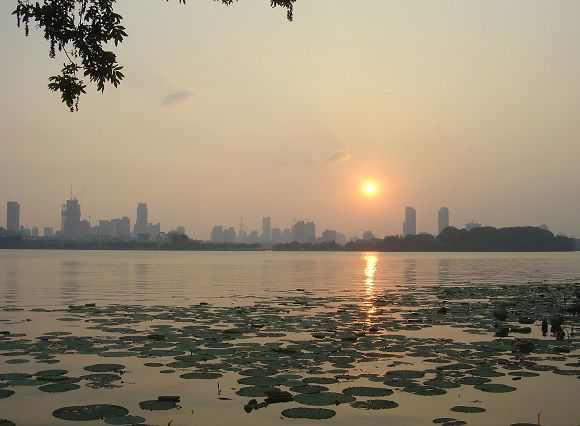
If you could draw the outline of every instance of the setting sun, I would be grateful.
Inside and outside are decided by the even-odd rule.
[[[375,182],[368,181],[363,184],[362,189],[364,194],[368,196],[374,196],[377,192],[377,186]]]

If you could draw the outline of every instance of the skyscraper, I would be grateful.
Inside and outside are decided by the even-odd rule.
[[[405,237],[408,235],[416,235],[416,211],[414,207],[407,206],[405,209],[405,220],[403,223],[403,236]]]
[[[293,241],[295,241],[299,243],[301,243],[305,242],[305,222],[301,220],[302,221],[296,221],[292,227],[292,237]]]
[[[441,207],[438,212],[438,234],[441,234],[442,231],[449,226],[449,209],[446,207]]]
[[[277,244],[281,243],[282,241],[282,232],[280,228],[273,228],[271,231],[271,239],[272,243]]]
[[[80,204],[76,198],[72,198],[68,200],[67,199],[65,204],[63,204],[61,212],[61,234],[64,236],[72,237],[81,235],[81,221],[80,219],[81,215]]]
[[[316,230],[315,223],[311,221],[307,221],[305,225],[305,242],[310,243],[315,243],[316,239]]]
[[[125,240],[130,238],[130,219],[126,216],[120,219],[112,219],[110,222],[112,226],[112,236],[116,238]]]
[[[20,207],[18,202],[12,201],[7,201],[7,230],[9,231],[18,232],[20,228]]]
[[[140,234],[147,234],[148,232],[147,228],[148,222],[148,208],[146,203],[138,203],[136,221],[134,227],[134,235],[136,238]]]
[[[337,231],[328,229],[324,231],[323,231],[321,236],[321,240],[324,242],[336,242],[337,240]]]
[[[271,222],[270,217],[262,217],[262,236],[261,240],[264,242],[270,242],[271,240]]]
[[[223,226],[216,225],[213,228],[210,235],[210,240],[213,242],[223,243],[224,241],[224,231]]]
[[[223,241],[227,243],[234,243],[236,240],[236,234],[235,229],[234,227],[231,227],[223,229]]]

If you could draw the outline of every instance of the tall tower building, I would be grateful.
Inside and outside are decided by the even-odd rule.
[[[68,200],[67,199],[65,204],[63,204],[61,212],[61,232],[63,236],[67,236],[72,237],[81,235],[81,221],[80,219],[81,215],[80,204],[76,198],[72,198]]]
[[[134,235],[136,238],[140,234],[148,234],[147,224],[148,226],[148,208],[146,203],[138,203],[136,221],[134,227]]]
[[[270,217],[262,217],[262,238],[261,238],[263,242],[270,242],[271,240],[271,221]]]
[[[441,207],[438,212],[438,234],[442,234],[441,233],[445,228],[449,227],[449,209],[446,207]]]
[[[238,236],[237,241],[243,243],[245,243],[247,240],[248,235],[244,228],[243,215],[241,215],[241,219],[240,220]]]
[[[295,241],[299,243],[304,243],[305,241],[305,222],[301,220],[297,221],[293,224],[291,232],[293,241]]]
[[[405,237],[408,235],[416,235],[416,211],[414,207],[407,206],[405,209],[405,220],[403,223],[403,236]]]
[[[20,228],[20,207],[18,202],[12,201],[7,201],[7,230],[9,231],[18,232]]]
[[[305,242],[310,243],[315,243],[316,239],[316,230],[315,223],[311,221],[307,221],[305,225]]]
[[[217,226],[214,226],[210,234],[210,239],[212,242],[223,243],[224,241],[224,231],[223,226],[215,225]]]

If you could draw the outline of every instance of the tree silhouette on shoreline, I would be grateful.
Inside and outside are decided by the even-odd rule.
[[[67,58],[60,73],[49,78],[48,89],[60,93],[62,102],[72,111],[78,111],[79,97],[85,93],[87,86],[82,78],[88,78],[90,82],[95,83],[98,91],[103,92],[107,83],[117,87],[124,77],[123,68],[118,62],[116,54],[106,47],[112,43],[116,46],[128,36],[126,29],[122,24],[123,17],[115,12],[116,0],[46,0],[34,2],[29,0],[18,0],[16,8],[12,14],[16,16],[18,27],[23,27],[27,37],[30,32],[30,25],[35,24],[37,28],[44,32],[44,37],[49,43],[49,56],[55,59],[59,51]],[[293,6],[296,0],[269,0],[271,7],[281,7],[287,10],[287,18],[290,22],[293,17]],[[212,0],[228,6],[238,0]],[[181,4],[185,4],[187,0],[176,0]]]

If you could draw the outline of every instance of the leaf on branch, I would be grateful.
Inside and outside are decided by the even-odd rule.
[[[16,16],[18,27],[24,26],[25,35],[29,36],[29,27],[31,22],[44,32],[44,37],[49,43],[49,56],[55,59],[57,51],[64,52],[69,63],[64,65],[60,75],[50,77],[48,86],[50,90],[61,93],[62,102],[72,111],[77,111],[80,95],[86,93],[86,84],[76,76],[81,71],[91,82],[95,83],[98,91],[103,92],[107,83],[117,87],[125,76],[121,71],[122,67],[117,63],[115,53],[103,48],[111,42],[116,46],[128,36],[125,27],[121,25],[123,17],[113,10],[117,0],[44,0],[42,4],[28,0],[18,0],[16,7],[12,14]],[[293,6],[296,0],[270,0],[271,7],[281,7],[287,9],[287,19],[291,21],[293,17]],[[235,0],[214,0],[230,6]],[[178,0],[180,4],[185,4],[186,0]]]

